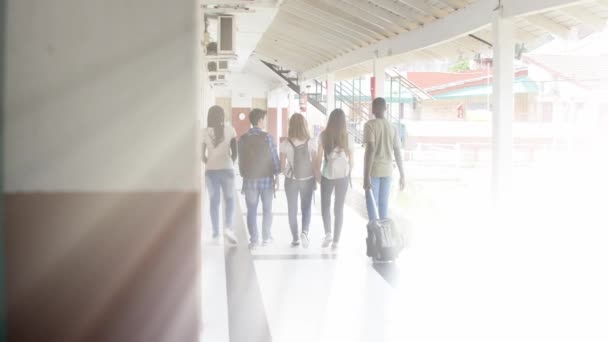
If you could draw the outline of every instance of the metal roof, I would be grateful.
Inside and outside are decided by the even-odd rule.
[[[490,0],[284,0],[280,6],[277,14],[254,51],[258,58],[302,72],[328,65],[328,71],[336,72],[336,79],[349,78],[371,72],[371,55],[369,61],[331,70],[331,62],[362,49],[368,48],[405,33],[415,34],[426,27],[442,21],[470,7],[478,6]],[[575,31],[594,31],[602,29],[608,19],[608,0],[582,1],[544,11],[535,11],[515,18],[516,39],[533,47],[554,37],[567,38]],[[427,46],[396,55],[383,57],[388,64],[402,64],[424,59],[436,59],[472,55],[489,50],[492,43],[491,25],[486,25],[468,34],[458,35],[433,46]],[[537,4],[539,0],[528,0]]]

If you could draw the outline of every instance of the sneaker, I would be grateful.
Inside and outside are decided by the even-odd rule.
[[[259,247],[259,243],[257,242],[250,242],[249,245],[249,249],[251,250],[255,250]]]
[[[334,250],[338,249],[338,244],[337,242],[333,242],[331,246],[331,249]]]
[[[271,245],[273,243],[273,239],[271,238],[267,238],[269,239],[265,239],[262,244],[262,246],[265,246],[263,247]]]
[[[323,240],[322,244],[322,248],[326,248],[329,247],[333,240],[331,234],[327,234]]]
[[[300,234],[300,238],[302,242],[302,246],[305,248],[308,248],[309,244],[309,239],[307,234],[303,232]]]
[[[225,240],[227,241],[231,244],[235,244],[237,243],[237,239],[235,234],[233,230],[232,232],[232,229],[225,229],[224,234]]]
[[[292,241],[291,243],[291,247],[296,247],[300,246],[300,241],[298,240],[296,241]]]
[[[213,234],[212,239],[212,243],[218,245],[221,243],[220,236],[219,234]]]

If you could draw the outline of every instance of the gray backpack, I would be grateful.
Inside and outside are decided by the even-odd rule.
[[[294,151],[294,156],[292,168],[292,177],[298,180],[308,179],[313,177],[313,167],[311,158],[309,150],[309,139],[303,144],[296,147],[290,139],[288,140],[292,147]]]

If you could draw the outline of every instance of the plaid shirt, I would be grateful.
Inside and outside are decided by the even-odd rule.
[[[266,177],[262,178],[253,179],[243,178],[243,183],[242,190],[264,190],[273,189],[274,183],[273,177]],[[273,138],[270,134],[267,134],[267,138],[266,140],[269,146],[272,157],[273,167],[273,174],[278,175],[280,171],[280,164],[276,145]],[[260,128],[254,127],[242,136],[254,135],[257,135],[263,132]],[[239,145],[241,142],[243,137],[239,141]]]

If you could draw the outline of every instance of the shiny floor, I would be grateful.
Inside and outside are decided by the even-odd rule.
[[[342,243],[336,252],[320,248],[323,231],[317,191],[311,226],[311,246],[307,249],[290,247],[291,236],[288,225],[285,195],[279,191],[274,202],[273,245],[250,252],[247,247],[247,235],[243,217],[244,199],[239,194],[236,225],[239,242],[236,246],[213,243],[210,231],[203,231],[203,325],[202,342],[287,342],[346,341],[352,342],[383,341],[599,341],[608,336],[608,332],[580,328],[602,326],[601,321],[608,318],[606,307],[608,297],[602,289],[608,283],[604,274],[580,272],[579,265],[561,248],[560,239],[568,240],[568,236],[554,226],[545,226],[531,235],[517,218],[502,221],[482,215],[472,216],[461,210],[429,209],[424,218],[393,209],[392,216],[407,227],[408,247],[396,263],[375,265],[365,256],[365,230],[366,222],[362,190],[353,187],[348,194]],[[552,246],[539,255],[539,247],[548,235]],[[571,276],[574,271],[579,276],[574,283]],[[589,290],[588,294],[581,292],[582,287]],[[207,207],[203,216],[208,221]],[[573,290],[579,297],[572,297]]]

